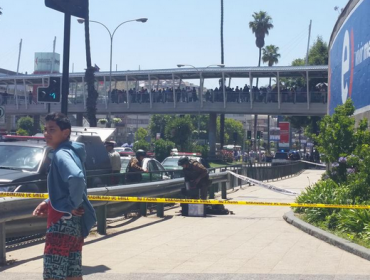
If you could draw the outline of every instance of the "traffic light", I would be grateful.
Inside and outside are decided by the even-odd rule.
[[[247,132],[247,139],[250,140],[252,139],[252,133],[249,129]]]
[[[263,131],[260,131],[260,138],[263,139]]]
[[[45,0],[45,6],[58,11],[64,13],[70,14],[77,17],[86,19],[88,10],[88,1],[86,0]]]
[[[257,131],[257,140],[260,140],[261,138],[261,131]]]
[[[59,103],[61,100],[61,78],[59,77],[50,77],[49,82],[49,87],[45,88],[39,87],[37,93],[37,102],[44,103]]]

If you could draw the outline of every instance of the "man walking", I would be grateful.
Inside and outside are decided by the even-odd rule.
[[[87,194],[85,172],[84,166],[86,155],[84,144],[75,142],[70,142],[71,126],[69,119],[63,114],[59,113],[51,113],[45,117],[46,122],[44,131],[44,135],[47,145],[54,149],[53,158],[50,165],[50,169],[47,180],[49,198],[38,205],[32,215],[39,216],[47,216],[47,229],[44,254],[44,271],[43,275],[44,279],[53,279],[82,280],[82,253],[83,239],[88,236],[90,230],[96,221],[95,211],[87,198]]]

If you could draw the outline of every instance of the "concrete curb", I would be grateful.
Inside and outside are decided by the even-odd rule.
[[[314,226],[303,221],[294,215],[294,211],[290,211],[285,213],[283,217],[285,221],[303,231],[319,239],[337,247],[348,252],[370,261],[370,250],[364,247],[334,235],[321,229]]]

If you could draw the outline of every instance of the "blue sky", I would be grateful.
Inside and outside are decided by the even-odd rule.
[[[117,31],[114,41],[113,69],[118,64],[118,70],[149,69],[174,68],[179,63],[190,64],[201,67],[220,62],[220,0],[90,0],[90,19],[103,22],[112,30],[123,21],[144,17],[149,19],[147,23],[132,22],[124,25]],[[258,50],[255,44],[255,38],[248,26],[252,14],[261,10],[268,12],[273,19],[274,28],[266,38],[266,44],[273,44],[280,47],[281,58],[278,65],[289,65],[294,58],[304,57],[306,52],[309,20],[313,20],[311,45],[319,34],[328,42],[339,12],[333,10],[335,6],[344,7],[348,1],[344,0],[233,0],[224,0],[224,18],[225,66],[252,66],[258,63]],[[53,38],[57,37],[56,51],[62,55],[63,39],[63,14],[44,7],[44,0],[0,0],[0,5],[3,9],[3,14],[0,18],[0,67],[16,71],[19,41],[23,38],[23,46],[20,71],[33,73],[34,52],[52,52]],[[91,23],[92,61],[103,70],[109,71],[109,37],[107,31],[101,26]],[[71,35],[71,71],[73,62],[75,72],[83,71],[85,64],[84,28],[73,16]]]

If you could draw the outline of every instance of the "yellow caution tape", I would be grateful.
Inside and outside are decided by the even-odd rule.
[[[96,195],[88,195],[88,199],[92,201],[122,202],[128,202],[151,203],[177,203],[194,204],[198,204],[239,205],[262,206],[278,206],[291,207],[314,208],[331,208],[354,209],[370,209],[370,205],[343,205],[333,204],[293,203],[271,202],[240,201],[226,200],[211,200],[189,199],[167,198],[141,197],[110,196]],[[0,193],[0,197],[12,197],[23,198],[44,199],[48,198],[48,194],[44,193],[14,193],[4,192]]]

